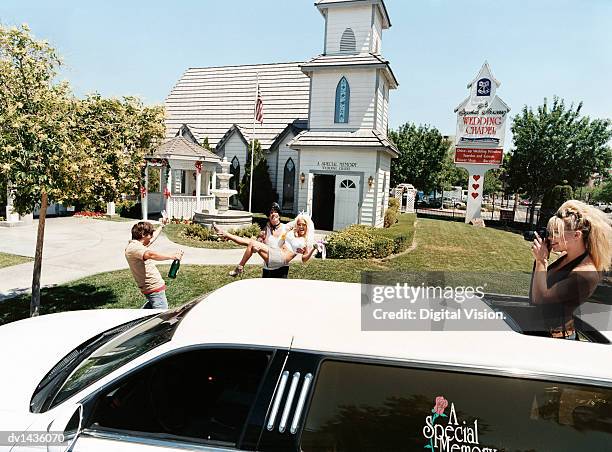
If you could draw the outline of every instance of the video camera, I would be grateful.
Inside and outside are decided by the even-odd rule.
[[[534,241],[536,236],[536,232],[540,237],[543,240],[547,240],[549,235],[548,229],[545,228],[537,231],[526,231],[523,234],[524,240],[530,241]]]

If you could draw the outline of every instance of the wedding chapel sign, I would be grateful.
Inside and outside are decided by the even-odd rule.
[[[469,96],[454,110],[457,114],[457,124],[455,148],[455,164],[466,169],[469,173],[468,186],[468,196],[465,223],[470,223],[473,219],[481,219],[481,214],[484,180],[484,176],[487,170],[498,168],[503,160],[503,150],[507,118],[510,108],[497,96],[496,91],[500,84],[494,77],[487,62],[485,62],[474,80],[468,84]]]

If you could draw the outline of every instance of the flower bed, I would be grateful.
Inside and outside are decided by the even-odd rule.
[[[188,224],[184,223],[185,225],[179,233],[180,236],[190,239],[202,241],[219,242],[221,240],[211,228],[197,224]],[[252,224],[253,225],[231,230],[229,232],[240,237],[257,238],[261,231],[258,225]]]
[[[100,217],[104,217],[105,213],[101,212],[85,211],[79,211],[74,214],[74,217],[91,217],[95,218]]]
[[[192,225],[194,224],[192,220],[188,219],[172,217],[172,218],[168,220],[168,224],[177,224]]]

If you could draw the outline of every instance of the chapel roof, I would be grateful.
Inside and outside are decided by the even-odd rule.
[[[307,147],[324,146],[328,147],[332,146],[358,148],[362,147],[367,148],[377,147],[386,149],[396,156],[399,155],[398,149],[393,142],[389,140],[386,136],[377,130],[338,131],[326,131],[308,130],[302,132],[293,139],[289,144],[290,147],[301,148]]]
[[[385,70],[390,83],[390,88],[397,88],[398,82],[390,67],[389,61],[377,54],[371,53],[364,53],[362,54],[353,54],[343,55],[339,54],[329,55],[320,55],[301,65],[302,71],[307,72],[320,69],[330,69],[338,67],[349,67],[353,68],[360,67],[377,67]]]
[[[175,157],[187,157],[192,159],[213,161],[220,161],[220,157],[208,150],[188,139],[183,136],[178,136],[167,139],[153,151],[149,157],[154,157],[165,158],[170,156]]]
[[[310,79],[300,69],[300,62],[230,66],[187,69],[165,100],[167,137],[173,137],[183,124],[188,124],[190,129],[200,142],[207,136],[210,144],[214,149],[232,126],[236,125],[244,136],[252,134],[256,81],[258,73],[260,92],[263,102],[263,124],[256,124],[256,137],[260,142],[263,150],[267,150],[282,131],[297,119],[306,120],[308,116]]]

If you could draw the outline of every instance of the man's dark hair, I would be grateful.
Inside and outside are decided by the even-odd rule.
[[[153,235],[154,229],[151,223],[142,221],[137,223],[133,226],[131,230],[132,240],[141,240],[144,236]]]
[[[274,202],[271,206],[269,210],[268,215],[269,216],[274,212],[278,213],[280,216],[280,207],[278,203]]]

